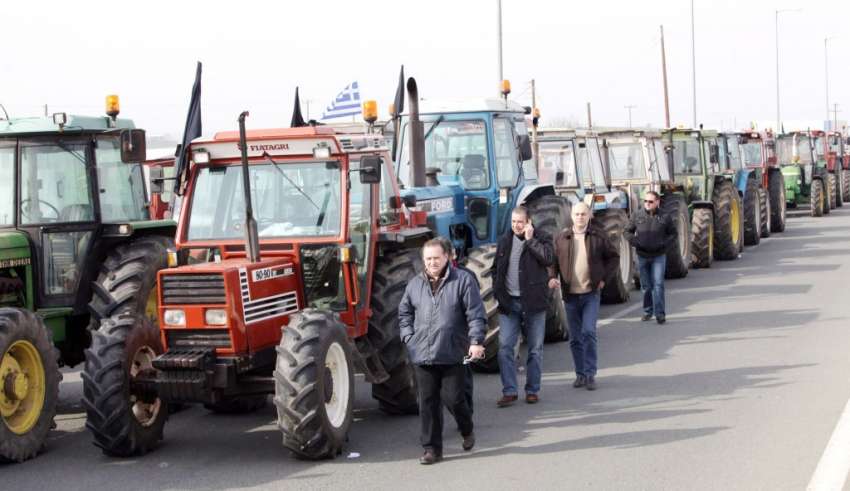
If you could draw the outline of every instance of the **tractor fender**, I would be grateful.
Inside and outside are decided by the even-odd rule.
[[[714,203],[711,201],[696,200],[698,201],[693,201],[692,200],[691,205],[693,209],[709,209],[714,210]]]
[[[737,174],[735,180],[735,186],[740,196],[743,197],[746,195],[747,182],[753,174],[752,169],[741,169]]]
[[[543,196],[556,194],[553,185],[531,185],[523,187],[520,192],[515,203],[525,205],[531,203]]]

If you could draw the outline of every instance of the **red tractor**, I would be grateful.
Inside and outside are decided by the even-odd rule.
[[[284,446],[302,459],[330,458],[340,453],[352,421],[355,370],[364,374],[383,412],[408,415],[418,410],[413,369],[398,333],[397,308],[408,280],[420,270],[419,246],[433,234],[424,225],[424,212],[410,211],[412,199],[400,197],[390,155],[381,136],[370,132],[355,135],[324,126],[245,131],[245,112],[239,117],[239,129],[192,141],[190,170],[178,185],[183,195],[176,236],[176,251],[170,254],[169,266],[158,275],[159,331],[142,318],[129,316],[107,324],[94,334],[84,376],[85,397],[95,403],[86,416],[95,442],[108,455],[125,456],[147,452],[160,440],[170,404],[202,404],[211,411],[244,412],[261,407],[272,393]]]
[[[819,130],[810,130],[810,136],[814,141],[815,156],[819,166],[825,166],[828,172],[826,184],[829,190],[828,197],[828,203],[830,210],[843,205],[843,196],[841,191],[842,185],[842,170],[839,153],[832,149],[830,133]],[[835,138],[840,144],[840,136]]]
[[[841,207],[844,202],[850,202],[850,148],[846,145],[842,133],[835,131],[830,131],[826,133],[825,140],[827,147],[827,158],[830,170],[836,177],[835,187],[836,205]]]
[[[173,204],[172,200],[173,194],[167,189],[171,189],[165,184],[174,180],[174,157],[165,157],[143,161],[143,168],[147,179],[150,196],[148,196],[150,218],[159,220],[172,218],[172,210]]]
[[[744,167],[755,173],[756,180],[764,191],[763,195],[767,197],[765,201],[766,206],[761,207],[762,211],[762,217],[759,221],[761,229],[760,233],[761,237],[767,237],[771,233],[784,232],[786,220],[786,204],[785,185],[776,154],[776,144],[774,134],[770,130],[763,132],[752,130],[739,132],[738,136]]]

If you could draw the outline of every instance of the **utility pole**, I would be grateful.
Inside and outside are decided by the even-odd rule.
[[[826,112],[827,110],[826,117],[827,122],[830,118],[829,89],[829,81],[828,58],[828,41],[834,37],[824,37],[824,45],[825,79],[825,92]]]
[[[503,70],[503,64],[502,35],[502,9],[501,0],[497,0],[497,20],[498,24],[497,28],[498,36],[498,75],[499,79],[498,82],[500,85],[503,79],[504,81]]]
[[[692,77],[693,87],[692,91],[693,97],[693,128],[697,128],[697,114],[696,91],[696,82],[695,59],[695,32],[694,9],[694,0],[691,0],[691,5],[692,51]]]
[[[832,130],[836,132],[838,127],[837,122],[837,112],[841,112],[837,109],[839,105],[840,104],[835,103],[834,105],[833,103],[833,125]]]
[[[665,128],[671,128],[669,107],[668,86],[667,80],[666,57],[664,39],[663,25],[660,26],[661,34],[661,47],[662,63],[663,85],[664,99],[665,121]]]
[[[591,107],[591,103],[587,101],[587,117],[588,129],[591,129],[592,127]]]
[[[632,109],[638,107],[635,105],[625,105],[627,106],[623,106],[628,110],[628,127],[632,129]]]
[[[48,105],[46,104],[44,104],[44,116],[47,117],[48,117]]]

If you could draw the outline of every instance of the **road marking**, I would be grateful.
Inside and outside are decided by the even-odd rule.
[[[607,325],[642,307],[642,302],[638,301],[633,304],[618,311],[612,315],[599,320],[597,325]]]
[[[850,473],[850,401],[849,399],[827,445],[815,471],[807,487],[808,491],[842,491]]]

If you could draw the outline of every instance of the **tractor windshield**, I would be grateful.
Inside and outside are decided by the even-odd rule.
[[[609,160],[611,176],[612,181],[618,181],[636,179],[645,179],[646,175],[646,171],[643,148],[639,142],[632,143],[613,143],[609,145]]]
[[[777,139],[777,153],[779,162],[784,164],[789,163],[812,164],[813,160],[809,145],[809,139],[807,136],[793,135],[787,135]]]
[[[6,145],[0,141],[0,227],[10,226],[14,224],[14,168],[15,148],[14,144],[10,145]]]
[[[486,127],[484,120],[452,121],[438,120],[439,122],[426,122],[424,126],[425,134],[425,168],[431,167],[440,169],[439,177],[458,180],[465,189],[478,190],[490,187]],[[408,125],[406,125],[402,138],[398,172],[399,179],[409,185],[410,162]]]
[[[826,137],[818,137],[815,141],[815,150],[817,155],[820,160],[825,156],[828,144],[828,141]]]
[[[249,169],[254,217],[257,222],[260,238],[308,236],[336,236],[340,235],[341,191],[341,170],[338,162],[285,162],[275,166],[271,164],[252,164]],[[200,168],[193,188],[187,236],[188,240],[233,239],[244,239],[245,206],[242,187],[242,169],[240,164]]]
[[[763,164],[762,145],[759,141],[749,141],[741,145],[744,165],[749,166],[760,166]]]
[[[104,223],[147,220],[149,216],[146,200],[141,163],[124,164],[121,160],[119,141],[117,137],[104,137],[99,139],[95,152],[102,219]]]
[[[579,187],[577,172],[576,159],[574,149],[573,142],[569,141],[562,141],[560,142],[543,142],[539,143],[540,161],[539,178],[541,183],[575,188]]]
[[[601,152],[598,140],[595,138],[588,138],[584,141],[579,143],[578,156],[578,163],[582,177],[587,184],[594,188],[607,187],[601,157]]]
[[[693,175],[701,175],[702,171],[700,155],[700,147],[699,140],[681,140],[673,142],[673,159],[674,171],[676,174]]]
[[[729,169],[736,170],[736,171],[742,169],[742,161],[741,146],[736,135],[730,135],[723,139],[726,143],[726,153]]]

